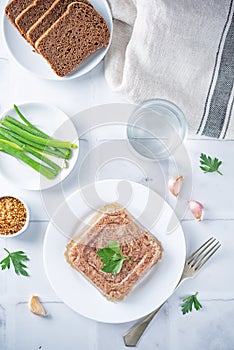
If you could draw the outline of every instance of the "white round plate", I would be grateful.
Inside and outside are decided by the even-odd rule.
[[[130,181],[114,180],[105,180],[84,187],[71,195],[60,206],[49,223],[44,242],[44,264],[47,276],[55,292],[66,304],[81,315],[101,322],[112,323],[121,323],[131,321],[142,317],[161,305],[172,293],[180,278],[184,267],[186,249],[184,236],[182,228],[171,207],[156,193],[144,186]],[[164,251],[162,260],[146,275],[123,301],[115,303],[109,301],[87,280],[67,263],[64,256],[66,246],[70,239],[103,205],[111,202],[117,202],[125,206],[129,212],[133,215],[161,241]],[[166,229],[172,216],[177,224],[173,232],[167,233]],[[128,205],[122,201],[125,195],[120,190],[122,183],[129,195]]]
[[[37,172],[27,165],[15,158],[1,152],[0,157],[0,171],[1,175],[18,187],[23,189],[32,190],[43,190],[51,187],[63,181],[71,172],[74,167],[78,157],[79,149],[79,144],[78,135],[75,126],[66,114],[55,106],[37,102],[32,102],[18,105],[19,109],[26,118],[34,125],[54,138],[72,142],[77,144],[78,148],[73,150],[73,156],[68,162],[68,168],[62,169],[60,173],[56,178],[49,180]],[[16,118],[20,121],[20,119],[13,108],[3,113],[2,118],[7,115]],[[62,165],[63,160],[57,160],[58,164]]]
[[[34,52],[32,46],[20,35],[18,31],[7,18],[4,14],[3,17],[3,31],[6,43],[10,52],[13,57],[22,67],[31,72],[42,78],[56,80],[67,80],[79,77],[85,74],[91,70],[103,59],[107,52],[109,48],[110,44],[106,47],[99,50],[86,59],[83,63],[79,65],[77,69],[67,76],[62,78],[56,75],[42,56]],[[110,30],[111,35],[110,42],[111,42],[113,28],[111,11],[108,4],[106,0],[90,0],[90,2],[94,7],[105,19]]]

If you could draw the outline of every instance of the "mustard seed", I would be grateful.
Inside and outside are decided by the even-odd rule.
[[[13,197],[7,196],[5,197],[1,197],[0,200],[0,234],[3,235],[11,235],[16,233],[20,231],[24,226],[26,222],[27,216],[27,212],[24,204],[18,199]]]

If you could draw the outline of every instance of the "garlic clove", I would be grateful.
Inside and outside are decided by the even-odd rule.
[[[184,178],[183,176],[174,176],[170,177],[170,178],[168,182],[168,187],[171,193],[176,197],[178,197],[179,194],[181,189]]]
[[[197,221],[201,221],[203,217],[203,213],[204,209],[203,205],[199,202],[194,200],[190,200],[188,203],[190,209],[193,215]]]
[[[37,315],[45,317],[46,316],[46,312],[44,308],[40,302],[37,296],[33,295],[32,295],[29,301],[28,305],[31,312]]]

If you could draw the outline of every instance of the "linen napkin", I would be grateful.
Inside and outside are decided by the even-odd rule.
[[[140,102],[147,99],[156,98],[162,98],[170,100],[179,106],[185,114],[189,125],[190,132],[218,138],[234,138],[233,98],[234,94],[233,84],[234,80],[234,0],[109,0],[114,20],[114,26],[112,43],[105,60],[105,73],[106,79],[112,89],[126,95],[129,101]]]

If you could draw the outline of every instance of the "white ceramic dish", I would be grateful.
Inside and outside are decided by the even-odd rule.
[[[60,174],[55,178],[50,181],[37,172],[18,160],[8,155],[1,153],[0,162],[0,172],[7,180],[12,182],[16,186],[23,189],[32,190],[41,190],[49,188],[63,181],[71,172],[74,167],[78,157],[79,149],[79,141],[77,132],[74,125],[67,115],[55,106],[37,102],[29,102],[18,106],[21,111],[31,123],[55,138],[66,141],[70,141],[78,145],[78,149],[74,149],[72,158],[70,159],[68,168],[62,170]],[[12,108],[4,113],[2,117],[9,115],[18,119],[19,119],[14,109]],[[62,160],[59,161],[62,165]]]
[[[125,186],[124,193],[129,193],[129,200],[127,206],[124,199],[123,192],[118,192],[123,181],[119,180],[104,180],[85,187],[72,194],[57,210],[48,226],[44,243],[44,265],[49,280],[57,295],[71,308],[82,315],[98,321],[110,323],[120,323],[135,320],[147,314],[162,304],[171,294],[179,281],[184,265],[186,251],[183,231],[171,207],[156,193],[144,186],[133,182],[124,181]],[[118,303],[113,303],[109,301],[90,283],[67,263],[64,256],[66,246],[70,239],[91,216],[106,203],[117,202],[123,205],[146,227],[161,241],[164,251],[162,260],[142,280],[125,300]],[[174,231],[169,234],[165,231],[172,216],[177,224]]]
[[[85,60],[79,67],[66,77],[62,78],[58,77],[53,71],[50,67],[48,63],[39,55],[33,51],[33,49],[27,41],[21,36],[17,30],[11,23],[3,13],[3,32],[7,46],[11,54],[16,61],[24,68],[30,72],[42,78],[56,80],[67,80],[80,77],[85,74],[91,70],[103,59],[107,52],[109,48],[110,44],[106,47],[98,51]],[[112,17],[110,9],[108,4],[106,0],[90,0],[90,2],[99,13],[103,16],[107,23],[112,37],[113,26],[112,21]]]
[[[30,220],[30,213],[29,208],[23,199],[17,196],[16,198],[14,195],[10,195],[8,194],[6,195],[2,195],[1,194],[0,199],[6,197],[12,197],[18,199],[24,206],[26,210],[26,220],[25,224],[20,231],[17,232],[13,234],[8,235],[4,235],[0,234],[0,238],[13,238],[20,235],[27,230]]]

